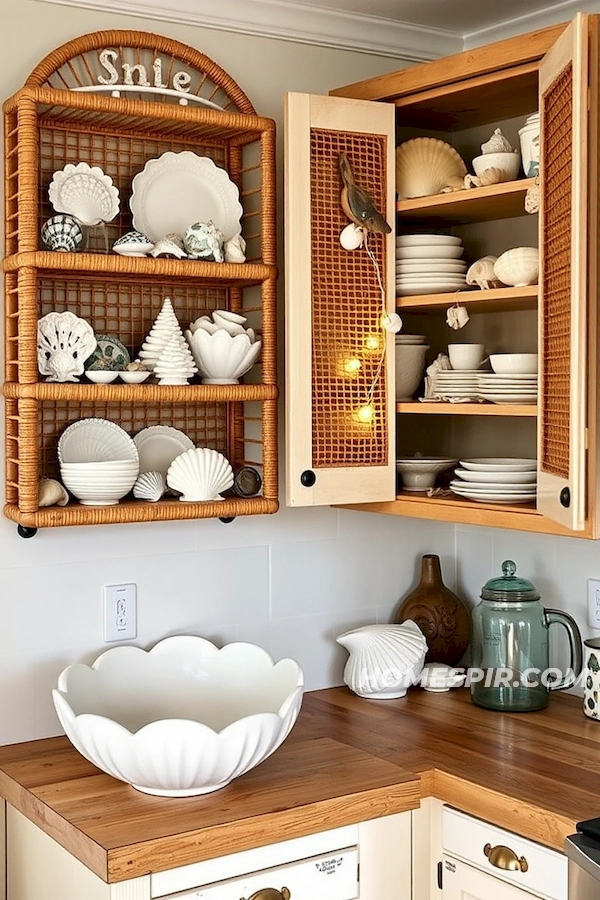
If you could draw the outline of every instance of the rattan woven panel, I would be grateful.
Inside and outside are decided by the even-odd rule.
[[[341,184],[338,165],[339,153],[346,152],[358,184],[369,193],[379,210],[385,210],[385,139],[378,136],[314,129],[311,133],[312,375],[312,466],[316,468],[387,464],[388,426],[386,412],[385,368],[382,364],[383,339],[381,325],[382,301],[374,265],[365,251],[349,252],[340,247],[339,234],[349,222],[340,206]],[[369,236],[369,245],[384,277],[385,267],[385,243],[382,235],[373,234]],[[356,411],[371,401],[375,413],[370,423],[364,424],[356,420]],[[358,371],[352,370],[352,359],[361,361]]]
[[[542,417],[540,459],[542,471],[568,479],[570,468],[570,376],[571,350],[571,198],[573,159],[573,72],[570,64],[560,74],[542,98],[543,132],[545,136],[542,146],[542,161],[544,176],[542,184],[545,219],[543,254],[542,292],[544,299],[542,322],[541,344],[544,349],[541,413]]]

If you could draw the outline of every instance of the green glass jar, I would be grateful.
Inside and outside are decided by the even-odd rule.
[[[522,712],[538,710],[548,706],[549,691],[572,687],[582,669],[582,641],[576,622],[568,614],[541,606],[539,593],[531,582],[516,576],[516,564],[508,559],[502,566],[503,575],[489,580],[482,589],[481,602],[473,611],[471,621],[471,667],[469,675],[472,702],[484,708],[509,712]],[[567,632],[570,648],[570,664],[565,674],[549,667],[548,634],[552,624],[561,624]]]

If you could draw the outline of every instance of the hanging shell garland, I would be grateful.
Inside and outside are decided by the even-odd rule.
[[[350,654],[344,670],[344,681],[353,692],[360,696],[372,699],[395,699],[405,695],[409,686],[414,684],[423,667],[427,648],[426,638],[414,621],[409,620],[399,625],[369,625],[344,633],[337,638],[337,642],[348,649]]]

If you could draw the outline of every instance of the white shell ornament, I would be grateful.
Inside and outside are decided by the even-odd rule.
[[[471,286],[476,285],[483,290],[497,288],[503,286],[501,281],[497,277],[494,272],[494,266],[497,260],[496,256],[489,255],[479,259],[471,265],[466,274],[466,283]]]
[[[166,490],[166,483],[164,475],[158,471],[149,471],[139,475],[133,487],[133,494],[135,498],[156,502],[162,497]]]
[[[224,243],[223,249],[225,262],[230,263],[243,263],[246,259],[245,253],[246,249],[246,242],[239,233]]]
[[[38,320],[37,337],[37,346],[38,368],[41,374],[47,377],[48,382],[78,382],[78,376],[83,374],[85,361],[94,351],[98,344],[92,328],[88,322],[69,311],[59,313],[53,311]]]
[[[455,330],[458,330],[466,325],[469,320],[469,316],[465,307],[460,305],[455,305],[447,309],[447,314],[446,321],[448,326]],[[426,390],[426,396],[432,396],[435,392],[432,385],[432,389],[429,395]],[[444,355],[440,354],[438,358],[438,359]],[[452,368],[449,364],[447,368]]]
[[[421,137],[403,142],[396,150],[396,189],[400,199],[434,195],[441,192],[450,185],[454,186],[458,180],[462,180],[467,173],[467,169],[460,155],[450,144],[435,138]]]
[[[186,257],[187,255],[180,242],[176,242],[169,238],[163,238],[156,242],[150,251],[150,255],[156,258],[159,257],[176,258],[181,259]]]
[[[84,237],[83,231],[76,219],[71,216],[64,214],[57,214],[46,221],[42,227],[41,232],[41,238],[44,245],[49,249],[56,252],[75,252],[79,249]]]
[[[223,245],[223,232],[210,221],[206,223],[195,223],[189,227],[184,236],[183,243],[189,257],[193,259],[202,259],[207,261],[224,262]]]
[[[346,250],[350,251],[358,249],[363,245],[364,239],[364,230],[356,225],[355,223],[349,223],[342,231],[339,238],[341,246]]]
[[[181,493],[180,501],[196,502],[224,500],[220,493],[232,487],[234,479],[232,467],[224,455],[210,448],[192,448],[177,456],[171,464],[167,472],[167,485],[172,489]]]
[[[38,489],[38,506],[41,508],[55,505],[62,506],[66,506],[69,501],[69,494],[63,485],[58,480],[47,478],[43,478],[39,480]]]
[[[113,245],[112,249],[120,255],[134,257],[145,257],[153,248],[154,244],[149,240],[147,236],[138,231],[130,231],[121,236]]]
[[[483,155],[493,153],[512,153],[517,151],[513,148],[508,140],[504,135],[501,128],[496,128],[488,141],[481,144],[481,151]]]
[[[408,620],[400,625],[389,624],[364,626],[342,634],[336,640],[349,651],[350,655],[344,670],[344,682],[356,695],[371,699],[396,699],[404,696],[410,686],[416,682],[423,667],[427,648],[426,638],[414,621]]]
[[[86,162],[81,162],[76,165],[68,164],[61,170],[54,172],[48,193],[51,204],[56,211],[70,214],[85,225],[92,226],[111,221],[118,213],[120,204],[118,191],[111,179],[97,166],[90,167]]]

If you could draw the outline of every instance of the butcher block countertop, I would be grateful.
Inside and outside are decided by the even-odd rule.
[[[64,736],[0,747],[0,795],[107,882],[116,882],[222,855],[418,807],[421,797],[434,796],[467,812],[558,849],[579,820],[600,815],[600,724],[584,717],[579,698],[554,694],[546,711],[523,714],[492,713],[473,706],[466,688],[436,695],[414,688],[400,701],[368,701],[357,697],[343,687],[306,694],[297,724],[280,749],[264,763],[220,791],[195,798],[176,799],[147,796],[101,772],[79,755]]]

